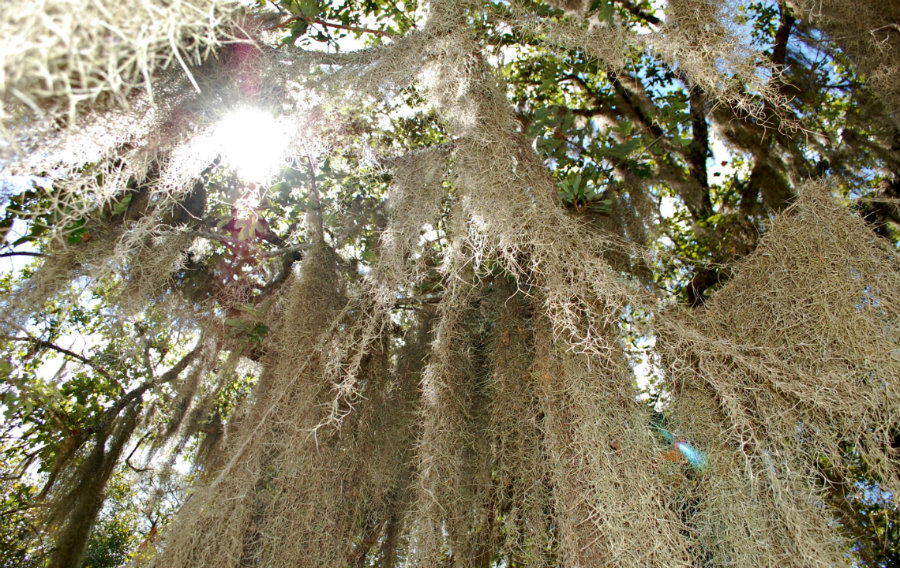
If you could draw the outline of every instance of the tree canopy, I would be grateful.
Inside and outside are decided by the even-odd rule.
[[[0,289],[0,566],[118,566],[499,566],[892,566],[900,561],[900,175],[900,8],[882,0],[667,0],[430,0],[259,0],[249,5],[216,0],[13,0],[0,18]]]

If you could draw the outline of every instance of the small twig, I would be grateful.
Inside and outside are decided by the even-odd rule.
[[[415,28],[416,26],[414,21],[407,17],[397,5],[394,0],[389,0],[391,4],[395,11],[395,15],[401,19],[411,28]]]
[[[131,469],[137,473],[142,473],[150,470],[152,468],[137,468],[131,464],[130,460],[143,442],[147,439],[152,432],[152,430],[144,434],[140,440],[139,440],[134,448],[125,459],[125,464]]]
[[[42,506],[42,503],[33,503],[13,508],[0,511],[0,518],[11,515],[17,513],[23,512],[34,508]]]
[[[275,9],[280,13],[284,15],[285,15],[289,14],[281,7],[279,3],[273,0],[270,2]]]
[[[27,452],[21,462],[18,468],[18,476],[24,476],[31,464],[37,457],[40,452],[46,449],[47,445],[41,445],[32,452]],[[51,414],[58,419],[57,415],[51,411]],[[63,430],[69,430],[66,426]]]
[[[900,32],[900,25],[892,23],[887,24],[873,29],[869,31],[873,35],[878,32],[885,30]]]

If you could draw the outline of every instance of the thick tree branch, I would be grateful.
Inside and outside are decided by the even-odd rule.
[[[626,87],[617,73],[608,73],[607,75],[618,97],[625,105],[625,110],[629,111],[632,117],[642,124],[654,137],[663,137],[665,134],[659,124],[654,121],[647,112]]]
[[[55,540],[56,546],[52,553],[48,564],[48,568],[68,568],[80,565],[91,528],[96,520],[104,501],[103,494],[124,447],[136,427],[141,405],[136,401],[129,405],[121,420],[108,424],[106,428],[96,434],[94,445],[84,458],[73,475],[79,482],[71,485],[65,494],[57,496],[53,513],[51,517],[51,524],[60,527]]]
[[[587,81],[575,73],[569,73],[561,76],[561,80],[566,81],[571,81],[579,85],[587,94],[596,99],[599,98],[599,93],[595,89],[591,88]]]
[[[780,5],[781,17],[779,26],[774,37],[774,44],[771,59],[772,63],[780,70],[784,67],[786,61],[787,47],[790,36],[791,30],[795,21],[794,17],[790,15],[784,7]]]
[[[199,356],[202,350],[202,342],[198,342],[194,349],[186,355],[160,377],[154,380],[146,381],[119,398],[111,407],[106,410],[98,423],[86,429],[90,434],[104,431],[127,405],[144,395],[148,390],[173,381]]]
[[[202,342],[198,342],[197,346],[164,374],[159,379],[145,382],[129,392],[122,395],[105,411],[97,422],[87,428],[63,428],[66,435],[66,441],[57,454],[56,460],[48,478],[40,494],[40,498],[45,497],[55,484],[57,477],[71,457],[92,437],[103,439],[109,435],[110,429],[123,409],[140,404],[138,399],[149,389],[174,380],[187,368],[200,353]]]
[[[741,210],[748,214],[753,213],[760,195],[766,207],[776,211],[783,209],[788,203],[793,195],[791,188],[780,172],[786,170],[786,165],[772,146],[778,144],[794,154],[798,164],[803,164],[806,158],[796,154],[796,146],[792,144],[780,144],[780,138],[777,130],[763,126],[756,122],[742,118],[735,122],[732,115],[721,118],[722,108],[713,115],[719,123],[727,122],[728,126],[723,130],[731,142],[754,156],[754,164],[750,177],[744,185],[741,192]],[[774,36],[774,43],[770,60],[775,71],[773,79],[779,91],[787,97],[790,86],[785,82],[783,73],[787,59],[788,45],[795,20],[784,6],[780,6],[780,22]],[[764,102],[765,124],[777,124],[779,120],[777,113],[768,102]]]
[[[706,117],[707,111],[706,97],[701,88],[695,86],[690,89],[689,94],[690,111],[692,132],[692,140],[687,149],[687,156],[690,175],[694,183],[689,186],[693,189],[684,195],[685,203],[694,219],[699,220],[708,218],[713,212],[712,204],[709,192],[708,174],[706,164],[709,153],[709,130]]]

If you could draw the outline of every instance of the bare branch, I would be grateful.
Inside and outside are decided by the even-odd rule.
[[[118,384],[118,381],[105,369],[88,358],[82,355],[61,347],[51,342],[30,336],[25,337],[9,336],[2,336],[3,339],[10,341],[25,342],[30,343],[40,349],[48,349],[59,353],[69,358],[89,366],[99,374],[112,381]]]
[[[20,256],[42,257],[45,256],[43,253],[27,251],[23,251],[21,252],[12,252],[0,253],[0,258]]]

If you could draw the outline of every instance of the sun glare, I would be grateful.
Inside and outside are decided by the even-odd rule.
[[[236,170],[239,176],[246,181],[260,181],[273,174],[283,162],[290,136],[287,125],[265,110],[249,107],[240,107],[227,114],[216,127],[212,136],[212,142],[218,149],[225,163]]]

